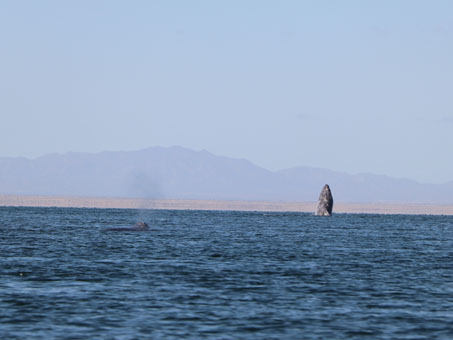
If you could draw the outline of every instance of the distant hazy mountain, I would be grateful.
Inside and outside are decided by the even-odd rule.
[[[0,193],[9,194],[26,194],[80,196],[205,199],[236,200],[300,201],[316,201],[323,185],[329,183],[336,201],[355,202],[388,202],[453,203],[453,181],[442,185],[421,184],[411,180],[394,178],[369,174],[354,175],[322,169],[303,167],[293,168],[274,172],[261,168],[246,160],[228,158],[214,155],[206,151],[194,151],[179,147],[154,147],[139,151],[119,152],[50,154],[36,159],[14,158],[0,158]]]

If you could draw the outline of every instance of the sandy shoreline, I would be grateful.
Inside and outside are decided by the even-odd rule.
[[[92,208],[120,208],[143,209],[163,209],[186,210],[225,210],[248,211],[269,211],[281,212],[285,211],[294,212],[314,212],[316,208],[316,202],[276,202],[254,201],[237,201],[162,199],[156,200],[132,198],[75,197],[42,196],[20,195],[0,195],[0,206],[48,207],[69,207]],[[453,205],[442,205],[399,203],[355,203],[335,202],[334,208],[334,212],[339,213],[366,213],[389,214],[421,214],[444,215],[453,215]]]

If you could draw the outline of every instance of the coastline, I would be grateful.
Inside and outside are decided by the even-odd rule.
[[[317,202],[286,202],[250,201],[204,200],[176,199],[159,199],[121,198],[91,197],[75,197],[53,196],[27,195],[0,195],[0,206],[7,207],[63,207],[86,208],[114,208],[137,209],[158,209],[181,210],[223,210],[246,211],[281,212],[315,212],[317,204]],[[334,213],[359,213],[382,214],[413,214],[442,215],[453,215],[453,205],[418,204],[414,203],[360,203],[334,202]]]

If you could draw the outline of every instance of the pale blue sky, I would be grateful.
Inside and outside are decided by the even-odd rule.
[[[131,150],[154,146],[178,145],[195,149],[204,149],[217,154],[246,159],[272,170],[301,165],[316,166],[353,173],[369,172],[438,183],[453,179],[453,1],[192,1],[4,1],[0,1],[0,156],[18,156],[35,157],[48,153],[74,151]]]

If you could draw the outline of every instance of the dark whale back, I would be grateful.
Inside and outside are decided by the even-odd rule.
[[[130,227],[118,227],[108,228],[103,231],[144,231],[149,230],[149,225],[144,222],[137,222],[137,223]]]

